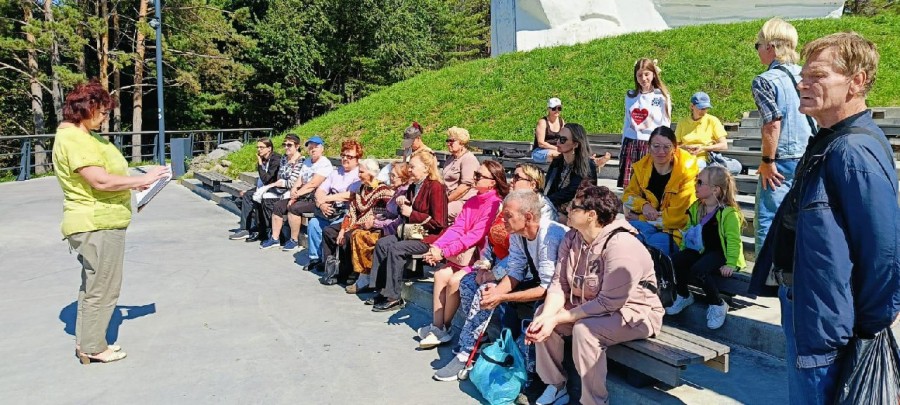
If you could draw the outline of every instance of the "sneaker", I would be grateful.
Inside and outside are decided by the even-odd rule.
[[[282,248],[282,251],[292,251],[298,248],[299,247],[299,243],[293,239],[289,239]]]
[[[268,249],[279,246],[279,244],[278,240],[274,239],[269,239],[267,240],[266,240],[260,244],[260,249]]]
[[[707,312],[707,324],[708,328],[714,330],[720,328],[724,323],[725,319],[727,315],[728,307],[727,303],[723,302],[719,305],[710,305]]]
[[[542,405],[563,404],[568,403],[569,396],[564,385],[560,390],[553,385],[548,385],[542,395],[534,402],[538,405]]]
[[[437,328],[433,328],[428,334],[428,335],[419,342],[419,347],[422,349],[430,349],[451,341],[452,339],[452,331]]]
[[[250,232],[246,230],[240,230],[230,235],[229,238],[231,240],[242,240],[247,238],[250,236]]]
[[[432,330],[438,329],[432,324],[428,324],[428,325],[418,328],[417,333],[418,337],[421,339],[425,339]]]
[[[687,307],[691,305],[695,302],[693,295],[689,294],[686,298],[676,294],[676,299],[672,306],[665,309],[665,313],[668,315],[676,315],[683,311]]]
[[[447,382],[456,381],[460,378],[458,376],[461,370],[465,370],[466,362],[459,360],[457,356],[453,356],[447,365],[436,371],[433,376],[433,380]]]

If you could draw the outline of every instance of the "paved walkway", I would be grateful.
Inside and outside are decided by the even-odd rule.
[[[82,366],[74,356],[75,300],[80,279],[79,265],[60,237],[61,195],[54,177],[0,185],[0,370],[0,396],[3,402],[37,404],[162,404],[253,404],[338,404],[361,403],[432,404],[469,404],[477,402],[469,384],[439,383],[430,380],[438,351],[417,351],[413,329],[428,322],[425,312],[413,307],[391,315],[372,313],[358,299],[338,289],[320,287],[313,275],[299,270],[288,253],[258,250],[256,245],[226,240],[227,232],[237,217],[172,183],[141,213],[136,214],[128,233],[124,285],[108,338],[124,346],[129,358],[114,364]],[[446,360],[450,351],[440,352]]]

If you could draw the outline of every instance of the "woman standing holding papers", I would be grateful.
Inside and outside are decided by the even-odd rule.
[[[155,167],[142,176],[128,176],[128,163],[113,143],[95,132],[107,118],[115,103],[97,81],[77,85],[67,96],[63,108],[64,122],[58,127],[52,154],[55,173],[64,195],[62,231],[71,248],[78,253],[82,269],[76,324],[76,355],[84,365],[94,361],[106,363],[126,358],[119,346],[109,345],[105,338],[108,326],[120,292],[124,259],[125,235],[132,214],[130,189],[141,190],[169,174],[168,167]]]

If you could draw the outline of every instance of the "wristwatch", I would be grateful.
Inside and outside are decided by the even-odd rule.
[[[762,162],[767,164],[774,163],[775,161],[775,159],[771,157],[766,156],[762,156],[761,161],[762,159]]]

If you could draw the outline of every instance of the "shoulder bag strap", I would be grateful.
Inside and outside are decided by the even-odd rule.
[[[798,96],[798,100],[800,97],[799,91],[797,88],[798,84],[794,76],[787,68],[782,65],[779,65],[774,68],[785,73],[791,81],[794,89]],[[818,131],[818,127],[814,121],[810,116],[804,114],[810,127],[812,130],[812,134],[815,135]]]
[[[528,263],[529,270],[534,280],[540,280],[539,273],[530,252],[528,247],[526,237],[519,235],[521,240],[524,252],[526,256]]]

